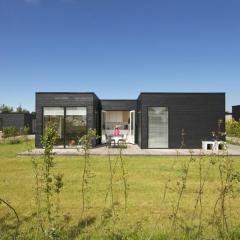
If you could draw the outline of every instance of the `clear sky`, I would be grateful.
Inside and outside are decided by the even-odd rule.
[[[31,111],[35,109],[35,91],[94,91],[101,98],[136,98],[141,91],[179,92],[227,92],[227,111],[233,105],[240,104],[240,0],[234,0],[134,0],[0,0],[0,103],[16,106],[20,104]]]

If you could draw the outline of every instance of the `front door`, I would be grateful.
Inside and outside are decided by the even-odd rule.
[[[129,135],[128,140],[129,138],[129,143],[130,143],[134,144],[135,142],[135,111],[133,110],[134,111],[130,111],[130,124]]]

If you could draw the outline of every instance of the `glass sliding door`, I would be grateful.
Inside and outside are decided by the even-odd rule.
[[[129,131],[130,129],[129,134],[129,142],[133,144],[135,143],[135,111],[133,110],[134,111],[130,111],[130,127]]]
[[[168,148],[168,108],[166,107],[149,107],[148,110],[148,148]]]
[[[86,134],[87,128],[87,111],[86,107],[66,107],[66,124],[65,131],[66,141],[66,145],[70,146],[74,146],[78,144],[78,140],[85,134]]]
[[[43,111],[44,130],[43,128],[44,132],[48,125],[51,121],[56,127],[57,133],[58,133],[58,137],[56,141],[56,145],[60,147],[64,147],[64,108],[60,107],[45,107],[44,106]]]
[[[107,115],[106,111],[102,110],[101,115],[101,141],[102,143],[106,143],[107,139],[106,138],[106,113]]]

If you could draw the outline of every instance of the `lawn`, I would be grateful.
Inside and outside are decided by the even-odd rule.
[[[84,163],[84,157],[67,157],[55,156],[54,160],[55,164],[54,169],[55,173],[63,173],[64,186],[60,196],[60,205],[61,219],[65,219],[66,225],[64,229],[69,231],[68,239],[81,239],[81,237],[91,239],[106,239],[108,235],[113,239],[155,239],[171,239],[171,235],[179,239],[192,239],[199,226],[199,220],[200,206],[196,207],[196,216],[192,217],[199,187],[199,157],[195,157],[190,164],[186,182],[186,187],[182,192],[178,211],[176,215],[175,224],[172,228],[174,212],[178,202],[185,173],[183,169],[189,162],[190,157],[138,156],[124,156],[123,159],[125,164],[127,184],[127,207],[125,211],[125,196],[120,161],[119,157],[111,157],[111,162],[114,168],[113,185],[114,215],[112,211],[110,193],[105,197],[109,189],[110,179],[108,156],[90,156],[92,175],[89,181],[90,188],[87,193],[89,198],[87,203],[88,207],[85,211],[86,216],[92,220],[86,227],[79,224],[81,220],[82,200],[82,175]],[[17,157],[17,153],[26,150],[31,142],[12,145],[6,144],[0,144],[0,197],[10,203],[16,210],[21,220],[20,235],[26,236],[19,239],[27,239],[31,234],[36,223],[35,215],[36,211],[35,202],[35,185],[34,174],[31,157]],[[202,162],[202,177],[210,166],[209,173],[206,179],[202,195],[202,239],[216,239],[221,237],[221,222],[216,223],[212,221],[214,206],[218,198],[221,185],[218,168],[218,162],[209,165],[210,157],[203,157]],[[239,182],[234,183],[234,196],[227,195],[225,201],[226,206],[225,213],[228,227],[226,231],[230,233],[231,239],[240,239],[239,230],[240,221],[239,217],[240,209],[240,204],[238,192]],[[12,232],[11,227],[14,222],[13,216],[4,205],[0,203],[0,238],[7,239],[7,234]],[[234,171],[240,170],[240,157],[234,157]],[[211,157],[217,161],[218,157]],[[199,239],[199,233],[195,239]],[[217,209],[217,214],[221,212]]]

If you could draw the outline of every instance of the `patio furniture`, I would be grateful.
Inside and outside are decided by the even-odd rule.
[[[128,133],[124,135],[123,136],[122,138],[118,140],[118,145],[122,144],[120,145],[126,145],[127,143],[127,141]]]
[[[105,134],[106,139],[106,143],[108,147],[112,147],[112,142],[115,147],[115,139],[112,139],[111,135],[109,135]]]
[[[121,140],[123,139],[123,134],[119,134],[119,136],[114,136],[112,133],[110,136],[109,134],[110,140],[110,142],[114,142],[114,147],[116,146],[116,142],[117,143]],[[112,146],[111,144],[110,146]]]

